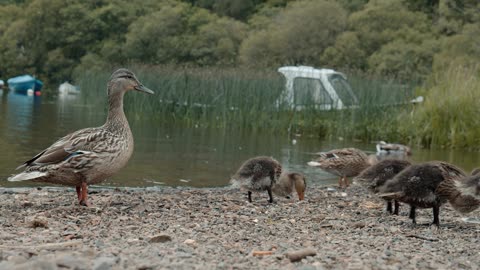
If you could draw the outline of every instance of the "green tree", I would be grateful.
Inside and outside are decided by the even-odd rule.
[[[339,4],[327,1],[310,1],[300,1],[289,4],[285,10],[281,12],[270,22],[265,30],[255,30],[246,38],[241,47],[240,54],[240,58],[245,64],[254,65],[269,65],[300,64],[313,65],[318,64],[324,50],[334,43],[337,36],[345,30],[347,17],[346,12]]]

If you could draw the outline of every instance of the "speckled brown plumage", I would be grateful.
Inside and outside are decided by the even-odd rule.
[[[356,177],[355,176],[354,181],[360,184],[368,189],[374,193],[378,193],[385,183],[406,168],[411,165],[411,162],[405,160],[391,159],[387,159],[379,162],[369,167],[363,171]],[[386,199],[387,203],[387,211],[392,213],[392,200]],[[399,211],[399,203],[394,200],[395,206],[393,213],[394,214],[398,215]]]
[[[415,211],[417,207],[422,208],[432,208],[434,217],[433,224],[439,226],[439,210],[441,205],[446,202],[447,198],[437,193],[437,189],[443,181],[455,179],[465,175],[462,170],[454,165],[441,161],[434,161],[420,164],[412,165],[403,170],[392,179],[387,181],[380,190],[380,196],[386,199],[397,200],[411,205],[410,217],[415,224],[416,218]]]
[[[103,126],[78,130],[65,136],[40,153],[17,168],[24,168],[23,172],[9,178],[9,181],[22,181],[26,180],[73,186],[77,187],[77,194],[82,205],[88,205],[87,198],[87,185],[98,183],[111,176],[126,165],[133,152],[134,143],[131,131],[123,110],[123,97],[126,91],[135,90],[153,94],[153,92],[141,84],[132,72],[125,69],[119,69],[113,73],[108,83],[107,91],[108,95],[109,109],[106,122]]]
[[[273,203],[272,187],[280,177],[282,170],[281,164],[273,158],[264,156],[258,156],[250,159],[244,162],[231,180],[232,184],[248,191],[248,201],[252,203],[251,194],[253,192],[267,191],[269,195],[269,202]]]
[[[472,171],[473,175],[458,179],[452,179],[442,182],[437,189],[437,194],[442,197],[447,198],[449,202],[455,210],[461,213],[468,213],[474,211],[480,207],[480,176],[476,170]]]
[[[357,175],[368,167],[376,162],[376,160],[372,160],[372,158],[368,156],[362,151],[358,149],[354,148],[345,148],[341,149],[335,149],[327,152],[323,152],[319,153],[320,157],[308,163],[311,166],[318,167],[329,173],[336,175],[340,177],[339,182],[339,186],[342,187],[342,180],[346,181],[345,182],[345,186],[348,186],[348,182],[347,177],[352,177]]]
[[[273,193],[279,196],[287,197],[291,196],[294,190],[296,191],[298,196],[299,200],[304,200],[304,196],[306,188],[306,179],[304,175],[299,173],[287,172],[283,172],[278,181],[274,184],[272,189]]]

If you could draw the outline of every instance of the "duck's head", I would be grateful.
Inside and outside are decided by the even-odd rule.
[[[288,173],[288,177],[293,181],[295,189],[298,195],[299,201],[304,200],[304,198],[306,187],[306,179],[304,175],[299,173]]]
[[[109,96],[113,95],[117,93],[124,93],[128,91],[133,90],[150,94],[154,94],[154,92],[146,87],[141,83],[139,81],[136,77],[133,72],[132,72],[127,69],[122,68],[115,71],[111,76],[108,85],[108,94]]]

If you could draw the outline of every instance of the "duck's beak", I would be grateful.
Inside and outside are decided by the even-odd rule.
[[[138,85],[133,88],[138,91],[143,92],[150,94],[154,94],[154,92],[141,84]]]

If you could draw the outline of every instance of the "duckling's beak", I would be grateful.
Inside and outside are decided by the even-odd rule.
[[[154,94],[154,92],[141,84],[138,85],[133,88],[138,91],[143,92],[150,94]]]

